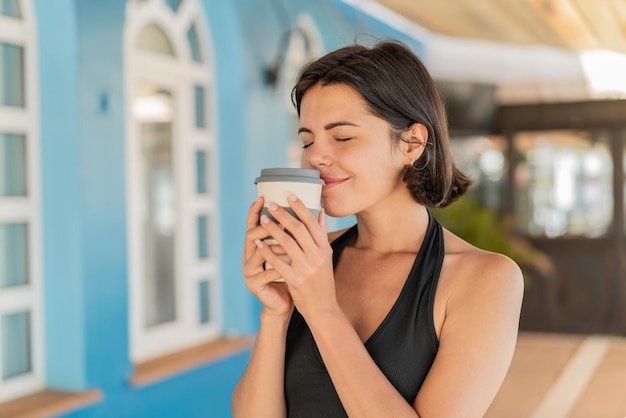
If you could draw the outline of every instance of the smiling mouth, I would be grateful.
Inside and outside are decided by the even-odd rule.
[[[323,178],[325,185],[322,190],[326,190],[335,186],[342,183],[348,179],[325,178]]]

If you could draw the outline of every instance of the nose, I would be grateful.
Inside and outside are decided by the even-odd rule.
[[[302,155],[301,163],[302,167],[309,167],[317,169],[330,166],[332,163],[332,157],[329,149],[327,145],[321,140],[316,140],[312,145],[305,149]]]

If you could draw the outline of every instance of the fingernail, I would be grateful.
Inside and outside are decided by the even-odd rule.
[[[288,198],[290,201],[294,201],[294,202],[298,200],[298,197],[294,194],[290,194],[288,197]]]
[[[255,239],[255,243],[258,248],[262,248],[264,244],[263,243],[261,240],[257,239]]]
[[[261,215],[260,220],[260,221],[262,224],[266,224],[270,222],[270,219],[265,215]]]
[[[273,202],[269,202],[267,206],[269,210],[273,211],[277,209],[278,207],[278,205],[277,204]]]

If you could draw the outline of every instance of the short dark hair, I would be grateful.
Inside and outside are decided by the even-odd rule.
[[[433,80],[423,63],[406,45],[396,41],[382,41],[370,48],[360,45],[350,45],[331,52],[305,66],[292,92],[292,101],[299,115],[302,98],[314,85],[344,84],[354,88],[364,99],[372,114],[390,122],[393,140],[402,141],[401,134],[415,123],[423,124],[428,129],[428,141],[420,158],[411,165],[406,167],[403,179],[415,201],[428,207],[445,207],[452,203],[466,192],[472,181],[459,170],[452,160],[445,107]]]

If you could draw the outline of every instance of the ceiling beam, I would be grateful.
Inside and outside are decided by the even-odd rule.
[[[431,0],[360,0],[364,2],[375,1],[434,33],[455,37],[495,41],[525,45],[545,45],[577,51],[591,49],[607,49],[626,54],[626,0]]]
[[[599,48],[599,43],[595,32],[587,22],[573,2],[568,0],[527,0],[539,18],[541,18],[569,47],[576,50],[593,49]]]

